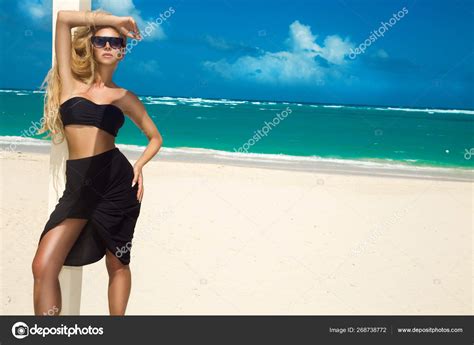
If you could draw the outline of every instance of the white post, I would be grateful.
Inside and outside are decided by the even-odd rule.
[[[63,266],[59,276],[61,288],[62,302],[62,308],[61,315],[80,315],[80,310],[82,279],[82,267]],[[66,140],[59,144],[51,144],[51,152],[50,159],[48,208],[49,215],[53,210],[64,190],[65,186],[65,161],[68,155],[68,150]],[[91,10],[91,0],[53,0],[52,15],[52,61],[54,61],[55,51],[55,32],[57,12],[60,10]],[[57,179],[53,178],[56,175],[60,177]]]

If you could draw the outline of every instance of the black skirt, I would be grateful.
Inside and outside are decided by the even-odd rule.
[[[131,187],[134,174],[132,165],[119,149],[115,148],[93,156],[83,158],[66,160],[66,184],[64,192],[50,216],[39,239],[38,244],[46,233],[67,218],[79,218],[88,220],[78,238],[65,259],[64,266],[81,266],[93,263],[101,259],[108,248],[125,265],[129,264],[134,229],[140,212],[141,203],[137,199],[138,183]]]

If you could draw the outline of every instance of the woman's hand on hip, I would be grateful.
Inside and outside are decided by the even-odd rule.
[[[134,173],[134,177],[132,183],[132,187],[137,183],[138,183],[137,200],[141,203],[143,196],[144,192],[143,181],[142,167],[138,165],[134,165],[133,169]]]

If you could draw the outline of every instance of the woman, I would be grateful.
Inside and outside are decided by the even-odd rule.
[[[133,93],[118,86],[112,81],[113,73],[124,56],[127,37],[140,40],[141,36],[134,20],[130,17],[118,17],[104,11],[59,11],[57,16],[55,46],[56,57],[53,66],[45,80],[47,84],[43,126],[38,133],[51,132],[53,141],[66,138],[70,156],[66,163],[66,188],[45,226],[39,240],[37,251],[32,264],[34,280],[34,305],[35,315],[50,315],[59,314],[61,310],[61,294],[58,276],[63,265],[82,266],[98,261],[105,255],[109,277],[108,294],[110,315],[124,315],[131,289],[130,254],[132,239],[144,192],[142,168],[159,150],[162,144],[162,137],[140,101]],[[125,119],[124,113],[148,136],[149,144],[133,166],[115,145],[115,138]],[[77,27],[71,40],[72,27]]]

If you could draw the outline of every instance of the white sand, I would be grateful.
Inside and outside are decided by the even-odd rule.
[[[292,171],[214,164],[159,161],[150,162],[144,169],[145,194],[134,240],[131,259],[132,291],[127,311],[128,315],[151,314],[384,314],[472,314],[473,278],[472,254],[473,244],[473,183],[430,179],[400,178]],[[1,160],[1,314],[33,314],[32,279],[31,264],[40,234],[49,215],[47,211],[48,172],[49,157],[46,153],[10,153]],[[107,315],[107,271],[103,260],[84,267],[81,315]]]

